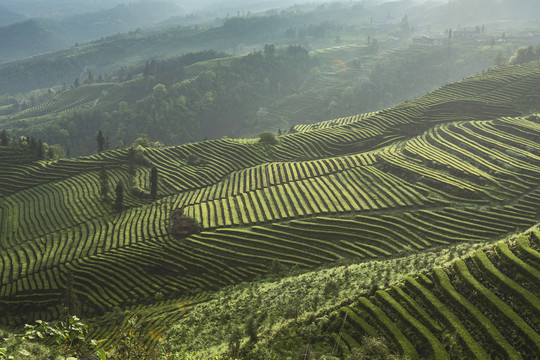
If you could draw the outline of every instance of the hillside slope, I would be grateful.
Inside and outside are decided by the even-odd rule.
[[[233,330],[240,329],[239,354],[251,359],[308,357],[316,359],[344,359],[373,358],[389,353],[425,359],[494,358],[502,355],[512,359],[534,359],[538,351],[538,296],[538,265],[540,230],[537,226],[523,233],[495,244],[471,242],[383,260],[348,264],[276,278],[276,274],[258,281],[221,290],[211,299],[191,309],[188,314],[174,321],[175,325],[164,334],[166,345],[177,351],[201,350],[202,355],[227,351]],[[150,320],[148,328],[160,333],[164,330]],[[141,312],[133,311],[129,316],[133,317]]]
[[[52,20],[36,19],[31,19],[26,21],[20,22],[4,27],[0,27],[0,45],[3,50],[0,56],[0,63],[37,54],[70,46],[72,43],[64,33],[61,27],[58,23]]]
[[[468,257],[457,260],[445,268],[437,267],[428,273],[410,277],[386,290],[378,290],[370,297],[362,297],[357,301],[343,308],[339,316],[345,326],[335,332],[336,343],[345,354],[358,347],[363,336],[383,336],[389,339],[395,351],[414,357],[438,359],[459,358],[491,358],[501,356],[513,359],[535,359],[540,352],[540,274],[539,259],[540,231],[537,227],[529,232],[518,236],[511,241],[497,243],[494,247],[486,251],[478,250]]]
[[[359,261],[382,258],[465,242],[482,242],[502,237],[538,223],[540,192],[540,117],[520,114],[538,100],[540,72],[537,62],[490,71],[444,87],[413,101],[339,125],[280,136],[275,144],[246,140],[222,139],[160,149],[116,150],[76,159],[1,166],[0,193],[0,323],[16,325],[58,316],[63,302],[82,316],[109,316],[114,309],[182,299],[196,303],[217,289],[264,276],[273,262],[308,269],[343,260]],[[169,228],[171,213],[179,208],[202,224],[202,232],[182,239],[171,235]],[[122,183],[125,189],[123,210],[114,210],[112,202],[100,199],[100,168],[106,168],[110,190]],[[157,167],[160,181],[155,202],[140,189],[149,189],[151,166]],[[401,352],[413,351],[405,341]]]

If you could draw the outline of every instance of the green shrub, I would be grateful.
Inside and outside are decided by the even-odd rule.
[[[193,154],[189,154],[186,159],[186,164],[187,164],[191,166],[200,166],[204,164],[204,160],[197,155]]]
[[[274,145],[277,143],[277,139],[276,139],[274,134],[270,132],[264,132],[259,135],[261,139],[258,141],[264,145]]]

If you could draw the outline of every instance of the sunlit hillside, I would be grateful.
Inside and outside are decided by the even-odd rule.
[[[19,154],[8,146],[0,148],[3,164],[0,168],[0,324],[17,327],[38,320],[59,317],[63,305],[93,323],[93,335],[114,344],[115,326],[130,316],[139,314],[145,342],[152,344],[167,336],[166,331],[192,311],[210,306],[222,288],[293,271],[308,271],[345,264],[371,264],[375,273],[381,261],[431,253],[462,245],[467,249],[523,231],[538,223],[540,192],[540,117],[535,114],[540,92],[540,64],[535,62],[497,68],[445,86],[424,96],[381,111],[297,128],[297,132],[281,135],[262,133],[260,139],[219,139],[161,148],[143,147],[105,151],[87,157],[17,164]],[[333,315],[337,320],[321,329],[316,342],[335,341],[337,356],[344,356],[362,343],[362,335],[384,336],[393,353],[430,358],[484,358],[494,347],[512,358],[531,358],[540,348],[538,326],[538,245],[535,233],[527,237],[457,262],[441,271],[440,267],[389,288],[398,277],[380,273],[374,278],[348,277],[348,283],[360,284],[367,292]],[[267,354],[242,332],[236,354],[247,357]],[[278,327],[260,337],[281,339],[289,357],[301,350]],[[201,341],[193,345],[224,352],[228,338],[220,344]],[[170,333],[175,347],[191,351],[189,340]],[[332,289],[332,276],[321,272],[324,279],[312,283]],[[410,273],[446,263],[436,262],[413,265]],[[287,331],[287,319],[296,319],[295,314],[273,319]],[[512,274],[511,268],[524,269],[522,275]],[[328,308],[341,306],[338,298]]]

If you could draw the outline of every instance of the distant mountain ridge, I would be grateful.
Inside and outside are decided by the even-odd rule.
[[[119,5],[113,8],[85,14],[68,17],[60,21],[62,27],[69,30],[72,38],[76,38],[78,42],[97,39],[109,35],[124,32],[134,31],[139,27],[145,27],[182,13],[181,8],[173,2],[167,1],[161,1],[153,2],[143,1],[143,2],[124,4]]]
[[[114,34],[134,31],[139,28],[145,28],[173,16],[182,14],[182,9],[173,3],[165,1],[153,2],[144,1],[136,3],[122,4],[113,8],[77,15],[73,15],[60,19],[46,18],[32,19],[8,25],[0,28],[0,46],[3,50],[0,54],[0,63],[35,55],[46,52],[68,48],[74,44],[98,39]],[[19,21],[25,18],[20,14]],[[2,19],[0,14],[0,25]]]
[[[4,7],[9,9],[14,12],[21,14],[28,18],[45,17],[57,17],[96,11],[106,8],[110,8],[125,2],[125,0],[94,0],[90,1],[86,0],[3,0],[2,2]]]
[[[0,28],[0,48],[2,48],[0,55],[0,62],[4,62],[62,48],[69,46],[70,42],[63,34],[64,32],[58,23],[51,20],[37,19],[31,19],[26,21],[13,24],[9,26]]]
[[[0,26],[7,26],[14,23],[22,21],[25,19],[25,16],[21,14],[14,12],[7,8],[3,6],[0,6]]]

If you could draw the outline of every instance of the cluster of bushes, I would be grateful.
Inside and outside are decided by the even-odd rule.
[[[509,63],[512,65],[516,65],[536,60],[540,60],[540,42],[534,46],[523,46],[517,49],[514,55],[510,58]]]
[[[100,345],[104,340],[97,341],[88,337],[89,326],[76,316],[65,315],[63,319],[49,322],[39,320],[33,325],[26,324],[24,333],[19,334],[7,333],[0,329],[0,360],[14,360],[18,359],[35,360],[129,360],[234,360],[225,355],[200,356],[196,353],[171,353],[158,346],[154,347],[145,345],[139,332],[136,319],[129,320],[127,326],[118,328],[119,338],[110,349],[106,350]]]

